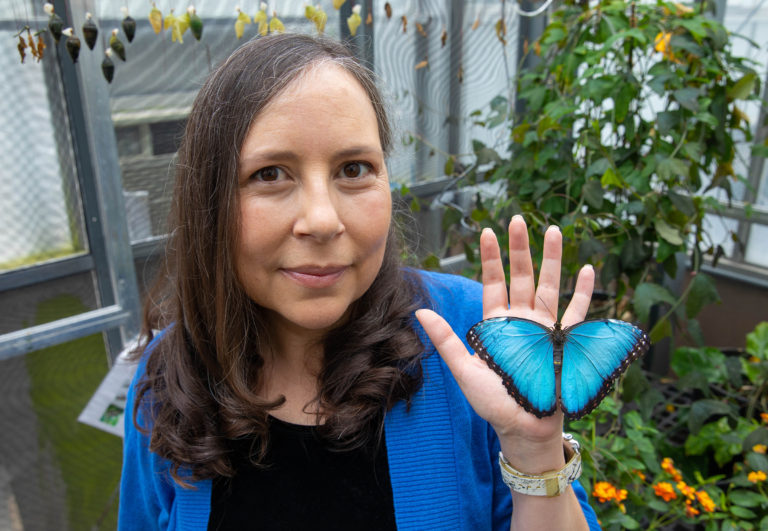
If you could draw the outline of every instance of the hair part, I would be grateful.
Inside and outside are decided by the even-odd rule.
[[[350,73],[364,89],[376,112],[382,149],[386,155],[392,145],[392,130],[373,73],[361,64],[345,46],[326,37],[283,34],[255,39],[239,48],[209,76],[194,101],[179,152],[165,264],[145,305],[141,347],[134,355],[146,357],[146,369],[137,386],[134,418],[137,428],[150,435],[150,450],[171,461],[171,475],[180,485],[192,480],[235,475],[231,454],[234,440],[251,439],[254,463],[261,464],[268,446],[269,412],[284,403],[284,398],[269,402],[258,396],[265,353],[271,343],[264,310],[249,298],[237,279],[233,258],[239,234],[238,179],[239,151],[254,119],[282,91],[310,69],[334,63]],[[316,402],[326,420],[319,430],[333,448],[361,448],[381,434],[384,413],[399,400],[408,400],[421,383],[420,355],[423,347],[412,326],[412,312],[425,302],[419,276],[400,267],[401,240],[394,224],[390,228],[383,264],[371,287],[351,308],[351,319],[324,339],[325,356]],[[155,330],[166,329],[150,350],[146,348]]]

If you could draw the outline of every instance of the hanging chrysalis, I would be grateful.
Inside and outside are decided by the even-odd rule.
[[[317,29],[318,33],[324,33],[325,26],[327,22],[327,14],[324,12],[319,4],[315,7],[308,4],[305,7],[305,17],[312,21],[315,25]]]
[[[190,29],[193,35],[198,42],[201,39],[203,30],[203,24],[202,20],[196,13],[194,6],[190,5],[187,10],[189,17],[189,21]]]
[[[107,48],[105,51],[105,56],[101,64],[101,69],[104,77],[108,83],[111,83],[113,79],[115,69],[115,65],[111,58],[113,52],[111,48]]]
[[[111,35],[109,42],[109,46],[122,61],[126,61],[126,56],[125,47],[123,43],[117,37],[119,30],[116,28],[112,30]]]
[[[333,5],[336,10],[339,10],[345,2],[347,0],[333,0]]]
[[[19,41],[18,45],[17,43],[17,48],[19,52],[21,61],[23,64],[26,56],[26,51],[27,44],[23,37],[20,34],[18,35]]]
[[[98,33],[98,29],[94,21],[90,12],[86,12],[86,19],[82,27],[83,36],[86,43],[89,49],[93,50],[94,47],[97,40]]]
[[[53,4],[49,3],[44,3],[44,10],[49,16],[48,28],[57,44],[59,43],[62,34],[63,24],[63,20],[54,12],[54,8]]]
[[[132,42],[135,35],[136,27],[136,21],[129,14],[127,7],[124,6],[120,9],[124,17],[121,24],[123,30],[129,43]]]
[[[258,30],[259,34],[263,36],[267,35],[269,30],[267,9],[267,5],[265,2],[261,2],[260,6],[260,10],[254,15],[253,19],[254,23],[258,24]]]
[[[162,13],[156,6],[154,1],[148,17],[151,25],[155,33],[158,34],[162,31],[163,25],[163,20]]]
[[[250,25],[252,23],[250,16],[243,12],[241,10],[239,6],[236,7],[237,17],[234,27],[237,38],[240,39],[244,32],[244,28],[246,24]]]
[[[392,15],[392,8],[389,2],[386,2],[384,8],[385,6],[385,11],[387,18],[387,19],[391,19]]]
[[[362,6],[358,4],[352,8],[352,13],[347,19],[347,24],[351,35],[355,36],[358,28],[362,22],[362,19],[360,14]]]
[[[284,24],[278,19],[276,15],[276,11],[273,10],[272,17],[269,23],[269,31],[273,33],[284,33],[285,29]]]
[[[66,36],[65,46],[73,62],[76,63],[78,58],[81,45],[80,39],[76,36],[75,36],[72,28],[68,27],[62,31],[62,35]]]

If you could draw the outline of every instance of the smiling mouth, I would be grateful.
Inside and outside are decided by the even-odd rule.
[[[289,278],[304,287],[313,288],[325,288],[334,285],[344,274],[347,270],[349,266],[318,267],[311,266],[306,267],[292,268],[281,269],[281,272]]]

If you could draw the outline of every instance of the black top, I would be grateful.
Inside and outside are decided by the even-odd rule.
[[[315,427],[287,423],[271,417],[269,446],[265,462],[268,468],[256,468],[248,460],[250,442],[243,441],[237,449],[236,468],[238,472],[233,478],[213,479],[209,531],[240,530],[336,530],[357,529],[389,531],[395,530],[394,506],[385,445],[384,440],[376,447],[341,452],[329,450],[316,433]]]

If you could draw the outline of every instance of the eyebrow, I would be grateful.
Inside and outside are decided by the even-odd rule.
[[[240,161],[241,165],[244,165],[261,160],[284,160],[293,161],[298,159],[299,157],[296,153],[290,150],[269,150],[265,151],[259,151],[249,156],[241,157]],[[340,159],[368,155],[383,155],[383,151],[380,148],[367,145],[358,145],[339,150],[334,153],[334,158]]]

